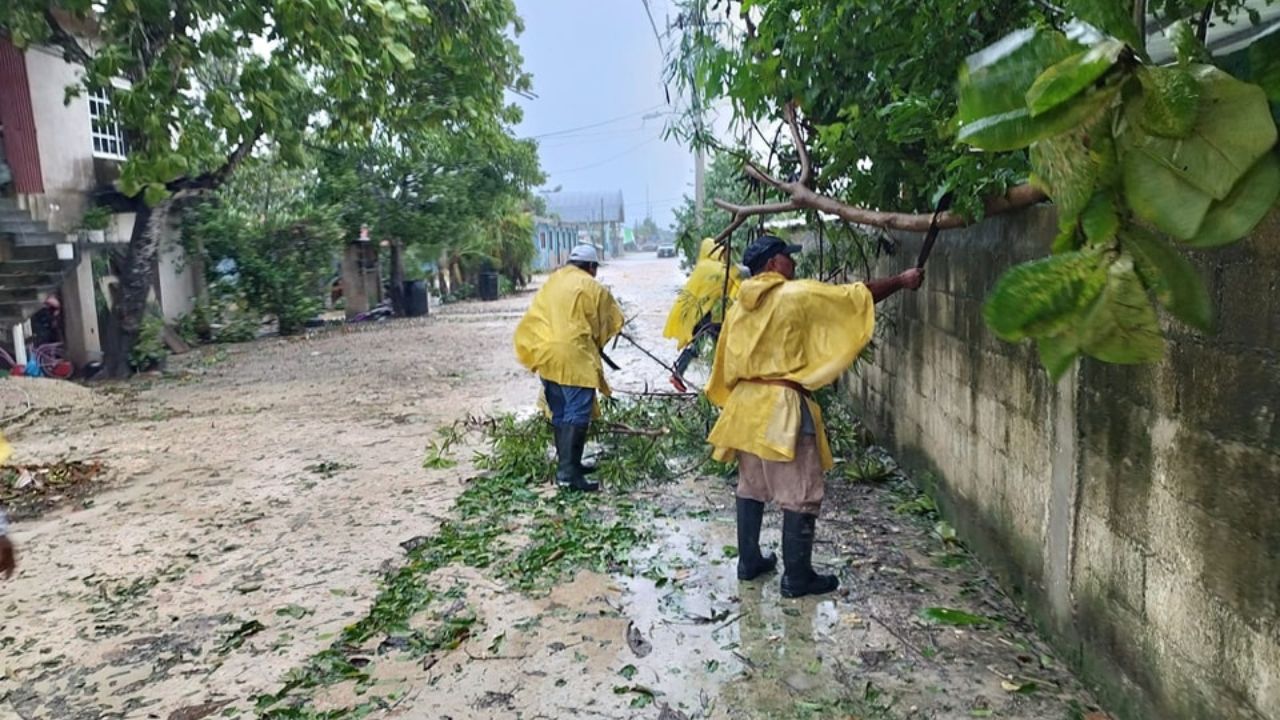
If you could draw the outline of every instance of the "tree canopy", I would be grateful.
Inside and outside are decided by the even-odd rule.
[[[732,108],[735,140],[726,150],[737,156],[752,190],[716,202],[730,217],[722,238],[752,217],[801,209],[835,214],[848,222],[921,231],[933,220],[949,228],[1050,198],[1057,206],[1061,231],[1050,258],[1014,268],[1000,280],[987,307],[987,323],[1006,340],[1036,339],[1049,372],[1059,375],[1081,354],[1116,363],[1150,362],[1162,358],[1164,343],[1153,301],[1192,327],[1210,329],[1213,313],[1207,290],[1178,246],[1216,247],[1240,240],[1273,208],[1280,189],[1280,161],[1275,153],[1280,35],[1270,34],[1216,68],[1203,43],[1208,23],[1257,17],[1244,1],[1165,0],[1149,4],[1098,0],[1069,0],[1061,6],[1027,0],[898,2],[894,0],[744,0],[740,2],[684,1],[678,23],[684,32],[669,64],[669,76],[692,101],[674,132],[698,144],[720,144],[707,130],[707,114],[723,103]],[[1154,65],[1146,53],[1145,10],[1152,11],[1178,51],[1176,66]]]

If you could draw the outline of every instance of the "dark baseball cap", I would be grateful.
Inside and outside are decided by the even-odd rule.
[[[776,236],[764,235],[753,241],[746,249],[743,256],[743,262],[753,274],[758,273],[769,260],[779,254],[790,256],[802,252],[802,245],[788,244]]]

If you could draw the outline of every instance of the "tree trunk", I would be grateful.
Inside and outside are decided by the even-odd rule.
[[[114,320],[112,331],[116,336],[115,342],[108,342],[109,351],[105,358],[105,369],[110,378],[127,378],[131,372],[130,356],[138,338],[143,321],[158,258],[159,241],[173,203],[170,199],[152,209],[140,204],[137,210],[127,253],[119,269],[119,290],[113,310]]]

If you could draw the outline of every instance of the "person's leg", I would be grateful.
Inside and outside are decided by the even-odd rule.
[[[589,492],[599,490],[599,484],[585,479],[581,462],[595,401],[595,389],[570,386],[563,386],[564,398],[564,419],[573,472],[568,484],[575,489]]]
[[[769,497],[766,481],[764,477],[765,464],[759,457],[746,453],[739,453],[739,479],[736,501],[736,516],[738,551],[737,573],[739,580],[748,581],[773,571],[776,567],[776,556],[771,553],[765,556],[760,549],[759,539],[766,501]]]
[[[817,449],[815,436],[802,434],[798,437],[794,461],[787,463],[776,463],[778,472],[771,477],[775,488],[786,487],[778,501],[784,512],[783,523],[783,557],[784,569],[781,581],[781,595],[792,598],[831,592],[838,588],[840,581],[833,575],[820,575],[812,568],[812,555],[816,532],[816,523],[825,491],[821,461]]]
[[[563,486],[571,484],[576,473],[573,463],[573,439],[570,426],[566,422],[566,404],[565,388],[557,383],[544,380],[544,396],[548,407],[552,415],[553,436],[557,459],[556,483]]]

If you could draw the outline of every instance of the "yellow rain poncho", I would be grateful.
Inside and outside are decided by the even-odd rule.
[[[812,391],[828,385],[850,366],[871,338],[874,327],[874,299],[864,284],[832,285],[810,280],[787,281],[781,274],[770,272],[743,281],[736,303],[731,307],[719,338],[712,373],[706,391],[708,398],[723,410],[709,437],[717,461],[730,462],[740,450],[771,462],[793,461],[801,419],[800,401],[808,402],[815,426],[818,447],[824,469],[829,469],[833,462],[818,404],[790,387],[751,380],[792,382]]]
[[[514,339],[516,355],[521,364],[544,379],[563,385],[594,388],[607,395],[611,392],[605,380],[599,351],[606,343],[621,331],[624,320],[622,311],[608,290],[585,271],[571,265],[554,272],[535,296],[531,306],[517,326]]]
[[[710,313],[714,322],[719,322],[721,301],[724,291],[725,264],[722,254],[712,252],[717,248],[714,239],[708,238],[702,241],[699,257],[687,282],[679,295],[668,317],[664,330],[664,337],[676,339],[680,349],[692,342],[696,325],[702,317]],[[731,265],[728,290],[730,299],[735,298],[739,289],[740,273],[736,265]]]

